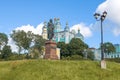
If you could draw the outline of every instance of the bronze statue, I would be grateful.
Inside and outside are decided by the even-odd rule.
[[[54,25],[52,19],[49,20],[51,21],[49,21],[47,26],[48,38],[49,40],[53,40],[52,39],[54,35]]]

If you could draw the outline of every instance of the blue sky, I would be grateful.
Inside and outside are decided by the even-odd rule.
[[[1,26],[3,25],[4,27],[20,25],[27,24],[37,25],[38,24],[41,22],[42,22],[51,18],[58,17],[62,20],[61,21],[65,23],[65,21],[68,21],[70,25],[76,24],[80,22],[84,22],[88,23],[88,24],[92,22],[90,19],[93,18],[93,13],[96,9],[98,5],[102,2],[103,2],[103,0],[99,0],[93,1],[95,0],[90,1],[70,0],[9,0],[1,0],[0,3],[0,22]]]
[[[120,44],[120,21],[120,17],[117,16],[119,16],[120,6],[119,0],[1,0],[0,3],[0,32],[3,32],[9,35],[13,29],[19,29],[25,27],[27,28],[32,27],[31,29],[38,29],[44,21],[49,21],[50,18],[54,19],[55,17],[60,18],[61,24],[63,28],[64,28],[66,21],[68,22],[70,27],[75,29],[78,27],[80,27],[81,33],[85,35],[85,39],[84,41],[91,47],[99,47],[100,41],[100,22],[98,22],[94,19],[93,15],[96,11],[102,13],[105,9],[108,13],[107,17],[103,24],[104,28],[104,42],[108,42],[107,41],[111,42],[115,44],[118,43]],[[113,16],[115,17],[112,17]],[[40,32],[41,34],[41,31]]]

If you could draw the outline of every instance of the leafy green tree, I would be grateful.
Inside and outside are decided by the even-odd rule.
[[[8,42],[8,38],[6,34],[4,33],[0,33],[0,52],[1,50],[2,45],[4,47]]]
[[[30,48],[33,37],[33,33],[30,31],[29,31],[25,34],[27,35],[22,36],[24,37],[24,42],[22,43],[22,47],[26,50],[28,50]]]
[[[43,46],[45,46],[45,42],[46,40],[42,38],[42,36],[34,34],[33,37],[33,41],[32,39],[33,45],[31,48],[31,52],[33,56],[33,58],[39,58],[41,54],[42,56],[43,54],[43,48],[44,50]]]
[[[45,42],[46,40],[42,38],[42,36],[35,34],[33,36],[33,42],[35,46],[44,46],[45,44]]]
[[[25,32],[23,31],[18,30],[18,31],[13,30],[12,34],[10,34],[11,37],[15,43],[18,47],[19,48],[18,51],[19,55],[22,50],[22,42],[24,39],[23,40],[23,35],[25,35]]]
[[[3,47],[2,54],[1,55],[2,59],[8,60],[12,53],[11,48],[12,47],[6,45]]]
[[[94,60],[94,52],[88,49],[87,52],[87,58],[91,60]]]
[[[23,48],[24,50],[24,52],[29,49],[32,41],[33,36],[32,38],[32,34],[33,35],[31,31],[27,32],[27,33],[22,30],[18,30],[16,31],[14,30],[11,35],[12,38],[15,43],[18,47],[19,48],[18,53],[19,53],[19,55]]]
[[[115,52],[115,48],[113,44],[109,42],[107,42],[103,44],[103,48],[105,53],[111,53]]]
[[[59,47],[60,49],[61,58],[64,57],[70,56],[68,48],[68,44],[66,44],[63,42],[58,42],[57,45],[58,49]]]
[[[88,47],[88,45],[84,43],[81,39],[77,38],[73,38],[70,42],[69,44],[69,48],[68,48],[70,53],[73,55],[75,55],[75,54],[83,56],[83,52],[85,48],[86,50]]]

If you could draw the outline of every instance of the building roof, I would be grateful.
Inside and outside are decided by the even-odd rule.
[[[79,29],[78,28],[78,32],[79,33],[75,34],[75,38],[82,38],[83,40],[83,35],[81,34]]]

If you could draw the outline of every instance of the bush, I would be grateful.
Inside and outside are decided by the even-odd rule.
[[[110,59],[105,59],[108,61],[120,63],[120,58],[110,58],[112,59],[108,58]]]
[[[64,60],[83,60],[83,57],[79,55],[71,55],[73,56],[63,57],[61,58]]]
[[[91,60],[94,60],[94,53],[93,52],[89,50],[87,53],[87,58]]]

